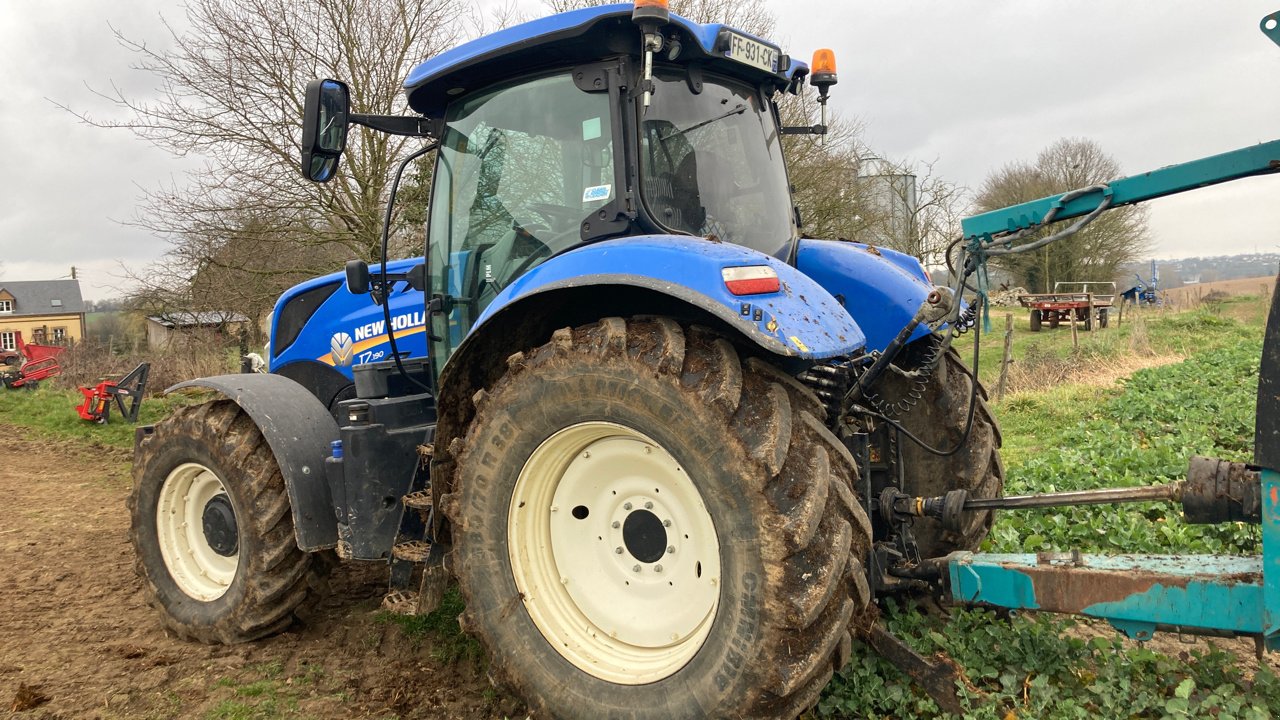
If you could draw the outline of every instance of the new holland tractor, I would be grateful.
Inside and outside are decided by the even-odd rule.
[[[404,82],[413,118],[353,113],[345,84],[325,79],[307,88],[303,173],[318,182],[335,176],[350,122],[419,137],[436,153],[425,257],[314,279],[287,292],[277,304],[270,342],[270,374],[223,376],[184,383],[219,390],[225,398],[184,409],[139,435],[132,532],[143,574],[169,628],[210,643],[250,640],[283,629],[322,587],[320,551],[391,565],[390,607],[411,613],[433,609],[448,569],[465,595],[464,627],[484,640],[498,669],[537,709],[567,717],[795,716],[809,706],[851,648],[850,628],[878,590],[903,583],[884,570],[898,558],[975,548],[988,529],[988,512],[954,532],[927,518],[905,535],[867,512],[888,487],[919,496],[961,488],[986,497],[1000,492],[999,430],[939,322],[953,304],[913,257],[859,243],[804,238],[780,144],[784,134],[825,128],[782,128],[775,102],[808,82],[825,94],[837,78],[829,54],[813,69],[761,38],[668,15],[664,3],[643,1],[559,14],[482,37],[421,63]],[[875,364],[893,344],[894,362]]]
[[[1097,216],[1112,197],[1092,188],[1010,217],[983,217],[972,242],[958,243],[955,287],[935,287],[917,259],[857,242],[807,238],[792,196],[780,140],[789,133],[823,134],[826,127],[782,127],[777,102],[809,83],[823,105],[838,77],[829,50],[807,66],[765,39],[668,14],[665,0],[641,0],[559,14],[487,35],[423,62],[404,81],[411,117],[359,114],[343,82],[317,79],[306,90],[301,170],[313,182],[335,178],[351,123],[423,140],[399,166],[435,152],[424,256],[370,267],[362,262],[290,289],[275,306],[268,373],[219,376],[179,384],[216,391],[217,397],[138,431],[130,508],[139,572],[167,627],[187,639],[231,643],[257,639],[287,627],[322,591],[330,557],[388,564],[387,608],[408,614],[434,611],[448,582],[456,581],[466,602],[460,624],[487,646],[494,671],[543,718],[795,717],[812,705],[859,635],[928,684],[951,682],[876,624],[873,596],[923,588],[985,537],[1001,489],[1000,432],[975,378],[950,344],[974,324],[976,307],[958,299],[997,235],[1056,218]]]

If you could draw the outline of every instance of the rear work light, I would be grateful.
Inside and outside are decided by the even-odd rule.
[[[747,266],[745,267],[731,267],[722,269],[722,277],[726,287],[733,295],[738,296],[771,293],[779,291],[780,287],[780,282],[774,269],[768,266]]]

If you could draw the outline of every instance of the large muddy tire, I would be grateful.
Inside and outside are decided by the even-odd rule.
[[[476,413],[464,440],[452,442],[447,455],[456,462],[442,506],[453,527],[453,567],[467,603],[461,624],[487,645],[495,672],[522,695],[540,718],[793,718],[814,704],[833,671],[848,661],[852,627],[870,602],[863,561],[869,548],[871,525],[851,491],[856,474],[853,458],[823,424],[823,407],[808,389],[761,360],[742,361],[730,343],[707,330],[685,328],[670,319],[609,320],[556,332],[548,345],[510,357],[505,375],[474,398]]]
[[[963,449],[947,458],[930,453],[905,437],[899,438],[905,492],[914,496],[939,496],[956,489],[966,489],[973,498],[998,498],[1003,492],[1004,472],[999,453],[1002,440],[998,423],[988,407],[986,390],[979,384],[973,425]],[[938,363],[927,384],[921,389],[909,378],[890,372],[883,375],[881,395],[889,403],[897,402],[902,411],[896,420],[912,433],[936,449],[950,449],[960,441],[966,423],[973,379],[954,349],[949,349]],[[915,520],[913,532],[922,557],[939,557],[956,550],[976,550],[988,533],[994,518],[992,512],[971,513],[960,532],[945,531],[938,519],[922,518]],[[937,336],[913,343],[904,350],[903,367],[913,369],[927,363],[938,347]],[[913,404],[901,401],[912,396],[913,392],[920,396]]]
[[[297,612],[323,591],[323,563],[297,547],[288,495],[277,462],[257,426],[234,402],[222,400],[179,409],[160,423],[135,449],[132,493],[129,499],[137,573],[143,580],[148,601],[160,611],[164,624],[182,638],[210,643],[236,643],[260,638],[290,626]]]

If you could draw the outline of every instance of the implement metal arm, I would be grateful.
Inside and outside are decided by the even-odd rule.
[[[1244,178],[1280,172],[1280,139],[1112,181],[1101,192],[1085,193],[1063,203],[1064,193],[976,215],[961,220],[964,238],[990,242],[1002,235],[1040,226],[1053,208],[1059,208],[1050,220],[1064,220],[1083,216],[1093,212],[1104,198],[1110,196],[1110,207],[1127,205]]]

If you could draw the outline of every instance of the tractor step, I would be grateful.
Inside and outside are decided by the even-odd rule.
[[[431,544],[425,541],[417,540],[398,543],[393,546],[392,551],[393,557],[400,560],[416,563],[422,563],[426,561],[431,548]]]
[[[408,494],[403,497],[403,503],[406,508],[422,511],[429,511],[432,507],[432,498],[430,490],[423,490]]]
[[[393,590],[385,595],[381,605],[383,609],[394,614],[410,616],[419,614],[419,593],[411,591],[399,590]]]

